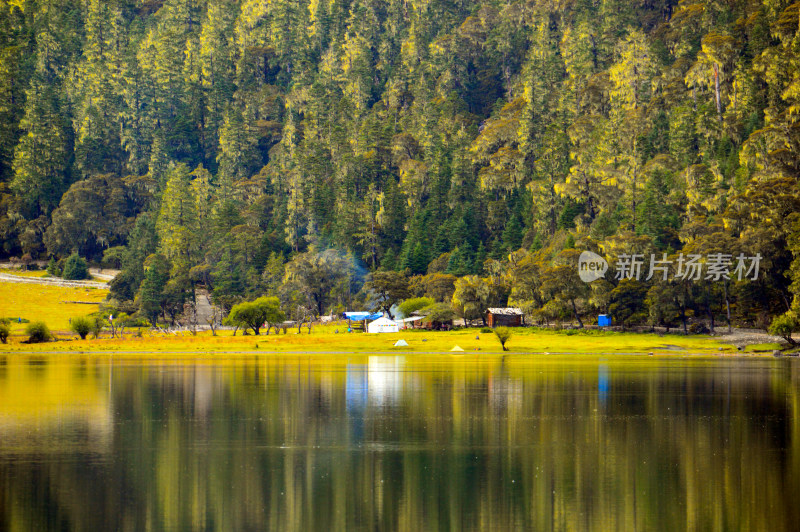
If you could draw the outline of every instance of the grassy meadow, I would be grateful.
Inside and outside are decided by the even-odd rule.
[[[34,270],[28,271],[4,268],[0,268],[0,273],[12,275],[22,277],[34,278],[38,278],[49,277],[49,274],[44,270]]]
[[[219,331],[216,337],[208,331],[199,332],[196,336],[188,332],[174,334],[136,330],[126,331],[125,338],[107,338],[80,340],[74,335],[60,334],[59,341],[41,344],[24,344],[24,335],[11,338],[8,345],[0,346],[0,350],[13,351],[33,351],[159,353],[236,353],[259,352],[294,353],[308,352],[345,354],[350,353],[402,352],[447,353],[455,356],[478,353],[502,353],[500,344],[493,333],[482,333],[477,329],[463,329],[446,332],[411,330],[385,334],[346,333],[346,323],[314,327],[310,335],[305,328],[300,335],[294,330],[286,334],[277,335],[243,336],[240,330],[235,337],[230,330]],[[534,329],[517,329],[507,345],[509,354],[520,353],[588,353],[592,354],[615,353],[657,353],[680,354],[736,352],[733,346],[720,343],[715,338],[705,337],[591,331],[575,334]],[[402,347],[394,347],[394,342],[402,338],[410,345]],[[461,347],[465,352],[450,352],[455,345]]]
[[[347,333],[347,323],[341,322],[312,328],[310,335],[305,327],[299,335],[296,329],[289,330],[288,334],[244,335],[240,331],[234,336],[232,330],[222,330],[214,337],[209,330],[193,335],[187,331],[175,334],[134,329],[125,331],[125,338],[109,338],[107,331],[98,339],[79,340],[69,329],[69,319],[95,312],[107,292],[101,289],[65,287],[4,282],[0,282],[0,316],[12,319],[12,333],[8,344],[0,346],[0,351],[51,352],[206,353],[274,352],[279,353],[365,353],[388,352],[451,353],[452,347],[459,346],[467,353],[502,353],[500,344],[493,333],[482,333],[477,329],[459,329],[447,332],[409,330],[387,334]],[[735,348],[710,337],[629,333],[593,330],[585,331],[555,331],[523,328],[514,330],[514,334],[507,344],[510,353],[664,353],[679,354],[735,352]],[[40,344],[26,344],[25,323],[17,323],[17,316],[32,321],[45,321],[59,341]],[[408,341],[408,347],[393,347],[399,338]],[[81,304],[74,301],[93,303]]]
[[[88,287],[64,287],[41,284],[4,282],[0,281],[0,317],[11,319],[12,341],[23,340],[26,323],[19,323],[18,318],[31,321],[44,321],[56,335],[67,334],[69,330],[69,320],[75,317],[84,316],[97,311],[99,304],[107,295],[107,290]]]

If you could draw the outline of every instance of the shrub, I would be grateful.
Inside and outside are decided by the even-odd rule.
[[[509,339],[513,336],[513,331],[507,327],[501,326],[495,328],[494,332],[500,342],[502,347],[504,351],[508,350],[505,345]]]
[[[137,328],[149,328],[151,325],[147,319],[139,317],[131,317],[126,319],[124,324],[126,327]]]
[[[71,320],[70,328],[74,332],[79,335],[82,340],[92,331],[95,325],[95,320],[91,319],[87,317],[76,317]]]
[[[25,330],[27,335],[29,336],[28,343],[37,343],[48,342],[53,338],[48,327],[44,322],[39,321],[37,322],[33,322],[28,325]]]
[[[8,337],[10,334],[10,326],[6,320],[0,320],[0,343],[6,344]]]
[[[68,257],[64,265],[62,277],[67,280],[81,280],[89,278],[87,262],[76,253],[74,253]]]
[[[480,333],[491,333],[494,331],[489,327],[483,327],[480,329]]]
[[[92,326],[91,331],[95,339],[99,337],[100,334],[105,326],[107,322],[103,317],[99,316],[95,316],[89,320]]]
[[[706,334],[710,333],[710,329],[703,323],[699,322],[695,322],[690,325],[688,329],[689,333],[694,334]]]
[[[13,323],[15,322],[20,323],[28,323],[31,321],[26,318],[18,317],[3,317],[5,318],[0,318],[0,322]]]
[[[51,257],[47,265],[46,269],[47,273],[54,277],[61,277],[62,273],[61,269],[56,261],[54,257]]]

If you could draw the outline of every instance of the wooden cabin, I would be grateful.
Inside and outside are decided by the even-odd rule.
[[[505,326],[512,327],[524,325],[524,314],[520,308],[507,307],[509,308],[489,308],[487,311],[487,315],[486,320],[489,327]]]

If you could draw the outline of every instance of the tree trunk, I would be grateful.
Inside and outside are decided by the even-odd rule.
[[[719,66],[715,63],[713,66],[715,85],[715,92],[716,108],[718,115],[719,120],[722,121],[722,113],[720,92],[719,71]]]
[[[632,198],[632,232],[636,233],[636,211],[637,203],[636,199],[638,172],[638,142],[634,139],[633,147],[634,155],[632,178],[632,192],[631,190]]]
[[[786,311],[790,311],[791,309],[791,305],[786,295],[783,291],[780,291],[780,292]]]
[[[711,300],[708,288],[705,293],[705,303],[707,315],[709,319],[710,332],[713,334],[715,331],[715,324],[713,312],[711,306]]]
[[[686,317],[685,308],[684,306],[680,306],[681,313],[681,317],[683,328],[684,334],[688,334],[687,321]]]
[[[577,309],[576,304],[574,299],[571,299],[572,308],[573,308],[574,315],[579,324],[579,328],[583,329],[584,325],[582,321],[579,316]]]
[[[726,306],[726,315],[728,327],[728,333],[732,332],[730,301],[728,291],[728,283],[724,281],[723,285],[724,289],[724,295]]]
[[[595,213],[594,206],[590,192],[588,177],[585,172],[583,172],[584,180],[584,185],[585,193],[587,200],[587,212],[590,221],[593,221],[595,217]]]

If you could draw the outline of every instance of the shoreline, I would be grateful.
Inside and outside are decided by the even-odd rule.
[[[410,330],[386,334],[336,333],[331,326],[318,326],[312,334],[250,335],[210,334],[206,332],[145,336],[127,335],[123,338],[78,339],[72,338],[34,344],[22,343],[24,336],[16,335],[9,344],[0,344],[0,355],[20,354],[49,356],[60,355],[131,355],[156,356],[173,354],[190,356],[273,355],[339,356],[346,355],[446,355],[455,357],[484,356],[607,356],[614,355],[637,356],[743,356],[772,356],[786,346],[768,341],[774,339],[768,335],[741,337],[605,331],[553,331],[531,328],[516,330],[504,352],[493,333],[481,333],[479,329],[459,329],[451,331]],[[410,345],[394,347],[394,343],[402,339]],[[759,342],[742,344],[743,339]],[[795,353],[780,354],[789,357]]]
[[[457,353],[434,351],[367,351],[355,352],[333,351],[271,351],[253,350],[251,351],[75,351],[0,351],[0,357],[17,355],[34,356],[63,356],[146,357],[150,358],[171,356],[192,357],[216,357],[243,356],[247,357],[260,356],[310,356],[314,357],[349,356],[441,356],[456,358],[474,358],[480,356],[488,358],[507,357],[511,358],[528,357],[648,357],[675,358],[799,358],[799,353],[785,354],[779,357],[765,352],[722,352],[718,353],[706,352],[679,353],[671,352],[655,352],[651,353],[637,352],[486,352]]]

